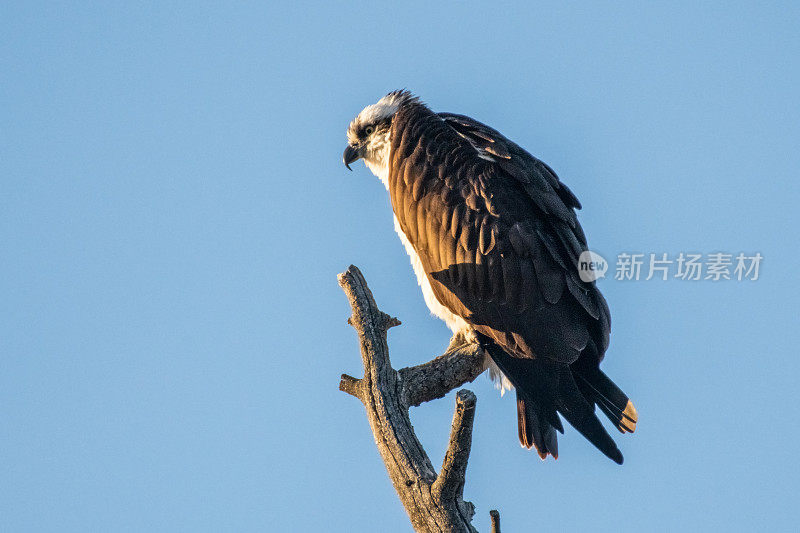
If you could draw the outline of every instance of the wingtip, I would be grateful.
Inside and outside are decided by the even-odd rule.
[[[623,455],[619,449],[613,441],[606,447],[598,447],[603,453],[607,457],[619,465],[622,465],[624,461]]]
[[[635,431],[638,420],[638,414],[634,405],[632,401],[629,399],[622,414],[620,425],[623,426],[625,431],[633,433]]]

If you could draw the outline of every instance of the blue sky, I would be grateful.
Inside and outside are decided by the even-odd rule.
[[[350,3],[345,5],[278,3],[239,5],[155,3],[19,3],[0,6],[0,529],[10,531],[176,531],[351,530],[410,531],[410,527],[378,456],[360,403],[336,389],[340,373],[360,373],[358,346],[335,275],[353,262],[363,270],[382,308],[404,321],[389,334],[395,367],[418,363],[440,353],[450,337],[444,325],[429,316],[393,227],[385,189],[359,162],[351,174],[341,164],[345,127],[358,110],[391,90],[407,86],[436,110],[463,113],[489,123],[549,163],[584,203],[580,218],[593,249],[610,258],[621,252],[760,252],[765,258],[756,282],[599,281],[613,316],[612,343],[603,367],[635,400],[641,419],[635,436],[617,437],[627,462],[618,468],[569,427],[560,441],[561,459],[544,463],[517,444],[514,399],[499,396],[484,376],[469,386],[479,397],[465,497],[477,504],[476,527],[487,530],[489,508],[500,508],[504,529],[627,531],[791,530],[800,474],[795,445],[800,437],[797,285],[800,116],[799,9],[790,3],[688,2],[646,8],[637,3]],[[443,456],[454,401],[452,395],[412,411],[412,421],[436,466]]]

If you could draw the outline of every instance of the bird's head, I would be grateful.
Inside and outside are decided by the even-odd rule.
[[[406,90],[392,91],[377,102],[366,107],[353,119],[348,128],[347,133],[348,144],[344,151],[343,158],[344,163],[351,171],[350,164],[360,159],[364,159],[367,165],[374,170],[387,165],[392,121],[398,110],[403,106],[418,102],[418,99]]]

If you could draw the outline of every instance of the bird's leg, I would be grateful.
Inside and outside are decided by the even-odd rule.
[[[461,330],[455,333],[454,333],[446,350],[445,349],[445,354],[450,353],[460,349],[475,341],[469,339],[465,331]]]

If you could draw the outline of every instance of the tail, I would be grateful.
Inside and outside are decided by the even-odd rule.
[[[529,449],[535,446],[538,454],[544,461],[549,453],[556,459],[558,458],[558,446],[556,428],[548,420],[547,415],[538,404],[530,400],[526,401],[524,396],[517,388],[517,406],[519,438],[521,445]]]
[[[635,432],[638,415],[633,403],[615,383],[598,368],[586,370],[573,368],[573,375],[577,376],[579,389],[589,401],[597,405],[621,433]]]
[[[618,464],[622,464],[623,456],[595,414],[594,405],[598,405],[621,432],[632,432],[635,428],[637,416],[632,403],[613,382],[598,369],[590,370],[573,370],[568,364],[542,359],[524,359],[511,357],[493,343],[488,343],[485,347],[496,364],[517,388],[517,405],[519,436],[521,444],[528,448],[534,445],[542,460],[549,454],[558,457],[556,430],[563,433],[559,413],[576,429],[603,453]]]

